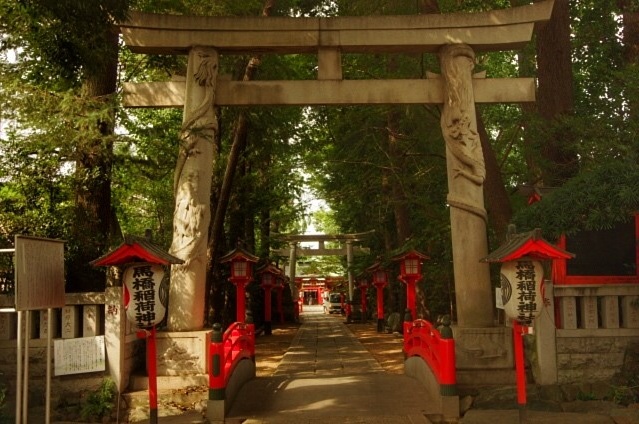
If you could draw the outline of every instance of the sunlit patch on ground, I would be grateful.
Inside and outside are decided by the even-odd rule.
[[[387,373],[404,374],[404,359],[402,349],[402,339],[396,335],[385,333],[378,333],[376,329],[376,322],[371,321],[370,323],[354,323],[347,326],[350,331],[355,335],[362,344],[373,356]],[[260,335],[256,340],[256,373],[258,377],[272,376],[296,334],[300,325],[287,323],[282,325],[274,324],[272,335],[268,336]],[[341,316],[334,316],[335,320],[345,320]]]

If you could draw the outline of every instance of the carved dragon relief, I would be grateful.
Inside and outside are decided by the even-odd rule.
[[[462,353],[478,360],[490,360],[500,358],[506,358],[508,351],[497,343],[492,341],[489,342],[473,343],[472,346],[467,346],[456,341],[456,350],[458,350]]]
[[[205,88],[205,96],[198,106],[186,117],[187,112],[185,109],[185,119],[181,128],[180,135],[180,147],[174,175],[174,194],[177,195],[180,178],[185,164],[188,158],[199,153],[196,147],[200,141],[212,143],[218,130],[218,123],[216,114],[210,112],[214,107],[214,103],[215,91],[218,67],[218,56],[216,52],[202,50],[198,49],[196,53],[199,59],[199,65],[193,76],[198,85]]]
[[[486,174],[481,145],[478,134],[474,128],[475,114],[471,114],[473,103],[471,74],[474,62],[474,51],[467,45],[448,45],[441,48],[440,55],[442,73],[445,83],[445,101],[441,117],[441,125],[444,138],[447,146],[454,159],[453,178],[463,178],[476,186],[481,187],[484,182]],[[451,193],[448,197],[449,205],[462,209],[479,216],[483,219],[487,219],[486,212],[482,205],[474,205],[465,200],[457,198]]]
[[[196,48],[197,64],[193,77],[197,85],[204,88],[204,95],[202,101],[188,115],[185,107],[185,116],[180,135],[180,149],[177,160],[174,176],[175,209],[173,223],[173,240],[170,251],[187,262],[173,268],[188,268],[193,261],[202,260],[201,256],[205,254],[206,238],[204,233],[208,228],[202,228],[201,222],[206,222],[210,217],[210,211],[207,205],[199,199],[198,190],[200,183],[199,171],[191,166],[187,172],[184,168],[188,159],[202,153],[197,147],[199,143],[213,143],[218,127],[217,117],[213,110],[218,63],[218,57],[216,51]]]
[[[199,255],[197,254],[205,251],[204,247],[206,238],[201,233],[209,228],[201,228],[200,223],[204,221],[210,213],[208,208],[203,204],[197,202],[197,194],[196,189],[198,182],[198,175],[194,173],[185,178],[178,190],[176,196],[176,203],[173,220],[174,234],[172,244],[170,249],[171,253],[185,259],[186,262],[173,268],[188,267],[191,261],[196,259]]]

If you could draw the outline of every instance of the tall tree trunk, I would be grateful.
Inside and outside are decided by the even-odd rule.
[[[391,107],[387,114],[387,129],[388,153],[390,161],[390,175],[388,180],[390,191],[392,208],[396,232],[395,236],[396,244],[395,249],[403,246],[412,236],[412,231],[410,223],[410,212],[408,208],[408,200],[402,186],[402,178],[401,174],[403,158],[401,152],[399,135],[400,131],[399,116],[397,107]],[[403,310],[406,304],[406,287],[400,283],[399,299],[391,299],[395,304],[399,304],[400,310],[398,311],[403,317]],[[389,60],[389,70],[391,71],[397,66],[392,56]],[[421,298],[418,294],[417,299]],[[421,303],[418,299],[417,304]]]
[[[537,30],[537,48],[538,78],[539,85],[537,100],[537,109],[540,116],[547,124],[549,130],[546,134],[541,153],[546,162],[543,167],[543,183],[547,186],[558,186],[576,174],[578,167],[577,157],[573,147],[575,142],[571,136],[571,132],[561,128],[561,118],[572,114],[574,107],[572,61],[571,59],[569,0],[555,0],[551,20]]]
[[[495,153],[493,149],[480,112],[477,110],[477,127],[483,153],[486,171],[486,178],[484,182],[484,194],[487,204],[487,210],[489,218],[499,241],[505,241],[508,225],[512,216],[512,208],[509,197],[504,184],[500,168]]]
[[[536,103],[523,103],[518,106],[520,106],[522,113],[522,119],[521,123],[523,143],[523,153],[528,173],[526,178],[526,182],[531,185],[537,185],[542,179],[542,174],[537,145],[535,139],[532,135],[532,131],[528,131],[529,123],[535,120],[537,115]],[[524,78],[536,77],[536,49],[535,45],[531,43],[518,52],[518,76]],[[529,0],[511,0],[512,8],[529,4]]]
[[[255,253],[260,257],[266,258],[270,256],[270,246],[271,222],[270,205],[261,204],[261,209],[259,213],[259,232],[260,236],[259,245],[259,250]],[[261,163],[258,172],[259,183],[262,188],[268,192],[271,192],[271,184],[269,180],[268,172],[265,171],[271,168],[272,162],[271,154],[269,151],[269,156]]]
[[[100,119],[94,123],[97,129],[87,129],[87,133],[95,135],[90,139],[81,141],[83,144],[77,147],[76,172],[75,215],[74,238],[77,243],[77,249],[70,264],[70,272],[67,281],[67,291],[100,291],[104,289],[105,278],[102,272],[89,266],[89,262],[103,254],[108,246],[112,225],[111,190],[111,180],[115,110],[111,109],[108,119]],[[109,102],[116,89],[118,56],[118,34],[109,30],[107,38],[109,45],[105,50],[105,59],[99,66],[83,75],[82,96],[90,100]]]
[[[636,2],[628,0],[619,0],[618,5],[622,13],[623,26],[623,30],[622,34],[623,38],[625,60],[627,64],[637,64],[639,61],[639,10],[635,7]]]
[[[214,310],[209,310],[208,316],[215,320],[222,316],[219,306],[222,302],[219,297],[223,292],[215,287],[216,282],[220,281],[217,265],[217,259],[220,254],[219,250],[223,232],[224,222],[228,207],[236,169],[238,165],[241,154],[246,147],[247,131],[247,111],[241,110],[234,127],[233,139],[217,203],[215,206],[209,234],[207,276],[207,292],[210,297],[209,301]],[[261,62],[261,55],[255,55],[249,61],[244,71],[242,81],[249,81],[253,79]],[[263,17],[269,16],[276,3],[276,0],[265,0],[262,12]],[[214,307],[218,306],[218,310]]]
[[[412,237],[412,230],[410,222],[410,213],[408,207],[408,200],[402,185],[401,167],[402,159],[402,154],[398,134],[400,133],[399,122],[399,115],[397,109],[393,107],[388,111],[387,119],[389,154],[391,161],[392,175],[390,179],[392,202],[392,206],[395,220],[397,243],[399,247]]]

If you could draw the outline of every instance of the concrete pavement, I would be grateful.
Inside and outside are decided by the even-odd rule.
[[[429,394],[416,380],[405,376],[386,374],[377,362],[340,320],[323,314],[320,306],[305,306],[301,326],[289,349],[284,355],[273,377],[256,378],[242,388],[230,411],[226,422],[251,424],[274,423],[326,423],[330,422],[383,424],[406,423],[431,423],[426,416],[437,413]]]

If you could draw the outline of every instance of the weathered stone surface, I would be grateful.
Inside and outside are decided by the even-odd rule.
[[[628,343],[627,339],[615,337],[592,337],[588,338],[584,337],[575,337],[573,338],[559,338],[557,344],[557,353],[560,354],[582,353],[603,354],[607,354],[624,353]]]
[[[579,395],[581,392],[579,385],[573,384],[560,385],[564,398],[565,401],[572,401],[577,400]]]
[[[479,328],[463,328],[454,326],[453,329],[456,347],[456,363],[458,369],[477,369],[482,368],[486,369],[512,368],[514,364],[512,348],[513,344],[512,339],[512,329],[505,327]]]
[[[227,17],[204,17],[131,13],[128,20],[120,25],[126,43],[136,53],[159,54],[185,54],[192,45],[214,45],[222,52],[247,52],[264,51],[284,53],[299,53],[316,51],[321,47],[341,47],[343,52],[356,52],[423,51],[435,51],[439,46],[449,43],[468,43],[477,51],[494,50],[507,50],[519,48],[530,40],[535,22],[549,19],[553,2],[542,2],[535,5],[471,14],[429,14],[405,16],[382,16],[314,18],[300,18],[272,17],[267,20],[254,17],[231,18]]]
[[[157,371],[158,375],[189,375],[206,374],[206,351],[207,341],[210,340],[210,331],[200,331],[198,332],[170,332],[157,334]]]
[[[463,396],[460,400],[460,406],[459,404],[460,411],[460,415],[462,416],[469,410],[470,410],[473,404],[474,399],[472,396],[468,395],[467,396]]]
[[[576,401],[563,403],[562,408],[564,412],[576,412],[599,413],[605,414],[609,415],[611,411],[617,409],[621,409],[622,407],[610,401],[597,400],[583,401],[578,400]]]
[[[220,78],[217,83],[216,106],[271,105],[334,105],[347,103],[353,104],[443,104],[443,92],[441,79],[385,80],[368,81],[363,80],[249,81],[230,81]],[[123,84],[123,102],[126,107],[183,107],[185,100],[185,83],[177,81],[169,82],[127,83]],[[496,103],[530,102],[535,100],[535,84],[533,78],[492,78],[472,80],[476,103]],[[285,253],[285,249],[278,252]],[[300,253],[309,254],[305,251]]]
[[[558,380],[560,384],[573,383],[591,380],[607,380],[613,377],[615,369],[590,369],[579,368],[581,369],[566,370],[560,369],[558,372]]]
[[[565,400],[566,395],[562,387],[558,385],[553,384],[553,385],[544,386],[540,386],[538,391],[539,395],[539,399],[546,400],[557,402],[561,402]]]
[[[587,353],[575,353],[571,354],[558,354],[558,365],[560,369],[565,370],[583,369],[591,367],[609,368],[612,369],[619,370],[623,363],[623,353],[612,353],[604,355]]]

